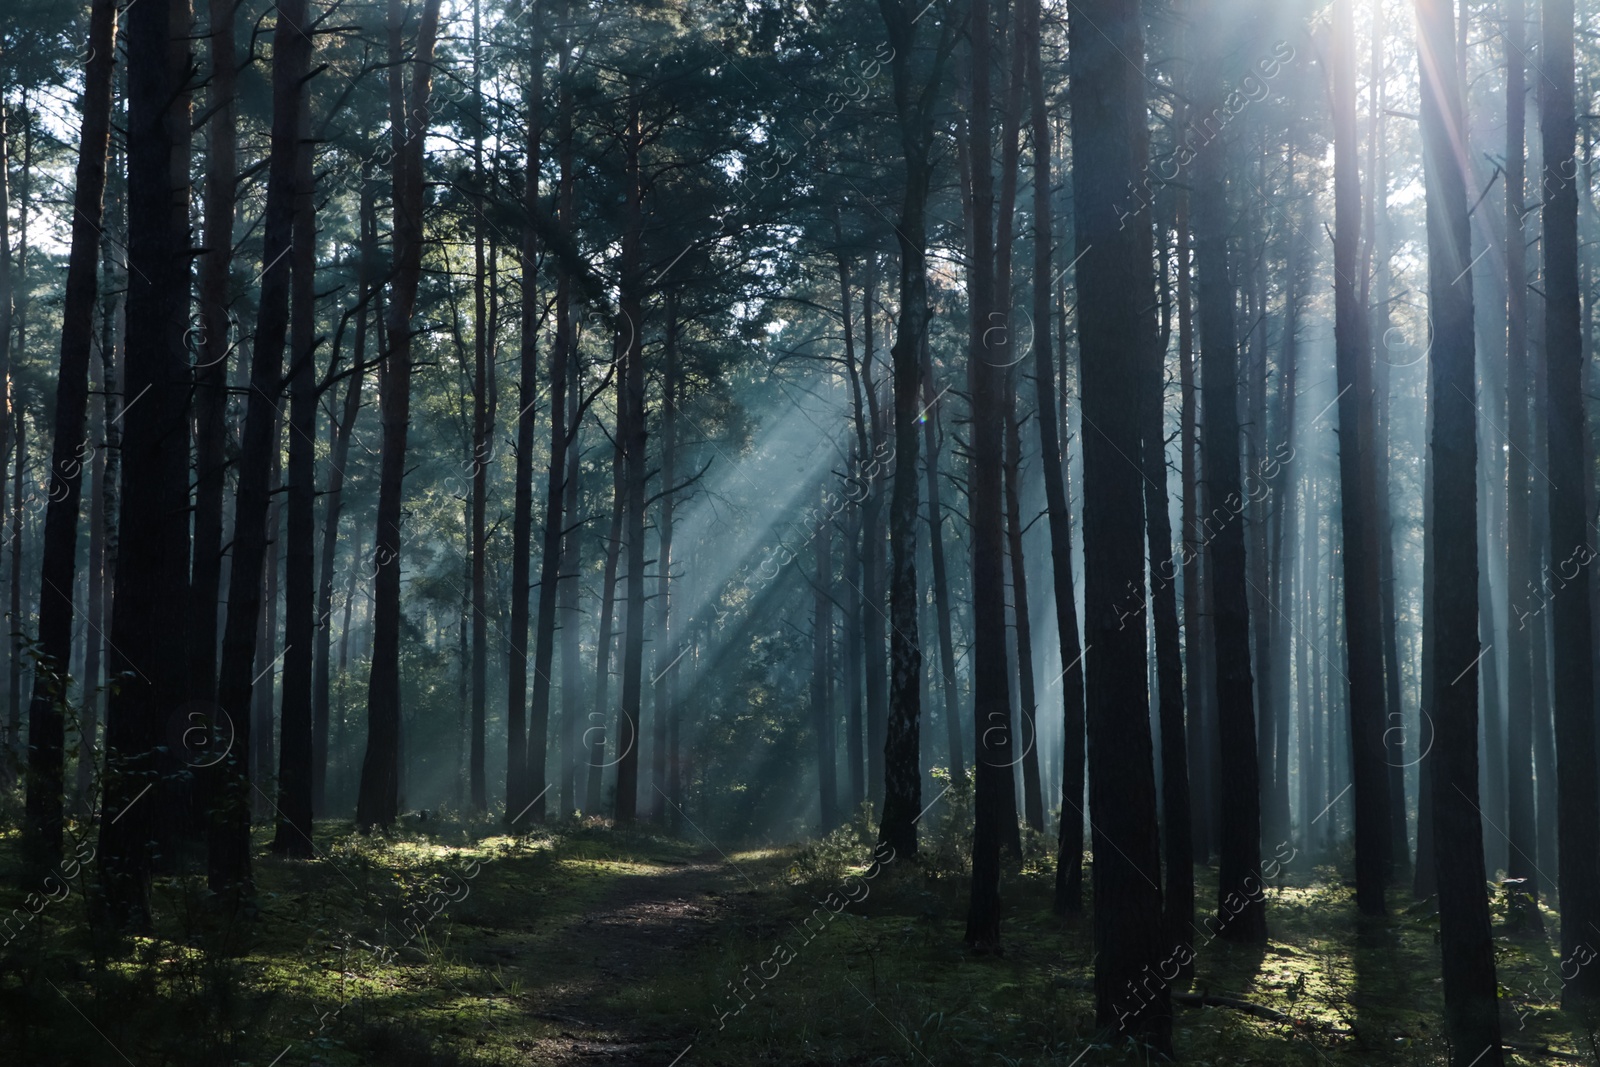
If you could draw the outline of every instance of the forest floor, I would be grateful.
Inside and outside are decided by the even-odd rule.
[[[686,1067],[717,1065],[1056,1065],[1147,1062],[1136,1045],[1094,1027],[1090,916],[1059,920],[1049,912],[1054,875],[1042,853],[1005,877],[1005,954],[975,956],[962,945],[966,881],[951,859],[959,849],[936,849],[919,870],[900,860],[871,867],[871,840],[848,828],[811,847],[727,852],[686,828],[693,841],[577,823],[515,837],[433,818],[383,838],[362,838],[346,823],[318,824],[318,856],[306,862],[257,853],[258,913],[224,921],[207,906],[198,878],[158,877],[156,935],[105,945],[88,937],[81,879],[55,883],[24,907],[13,835],[0,837],[0,975],[0,1062],[17,1067],[75,1064],[444,1067],[509,1064]],[[1228,997],[1268,1011],[1229,1006],[1176,1007],[1175,1040],[1180,1061],[1192,1064],[1444,1064],[1436,916],[1423,903],[1378,920],[1356,920],[1351,889],[1337,866],[1314,867],[1297,857],[1268,891],[1269,945],[1251,948],[1197,936],[1197,978],[1182,991]],[[1559,961],[1547,938],[1506,935],[1504,905],[1496,906],[1497,948],[1509,1063],[1597,1063],[1592,1037],[1558,1009]],[[1214,872],[1200,868],[1200,915],[1215,897]]]

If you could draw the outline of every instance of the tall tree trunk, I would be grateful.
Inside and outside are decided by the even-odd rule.
[[[327,814],[326,785],[329,756],[331,624],[333,589],[347,463],[354,426],[362,405],[362,391],[367,369],[366,359],[369,312],[366,304],[376,295],[373,280],[376,252],[375,192],[369,163],[362,168],[358,224],[359,238],[355,284],[357,300],[351,372],[339,418],[333,426],[325,504],[323,540],[316,606],[316,642],[313,672],[313,763],[312,770],[313,812]],[[348,635],[347,621],[340,640]]]
[[[204,203],[206,249],[199,275],[200,332],[195,373],[195,495],[192,626],[194,683],[202,699],[211,700],[217,686],[220,585],[222,570],[228,434],[227,415],[229,356],[234,339],[228,306],[233,249],[237,160],[237,64],[235,26],[236,0],[208,0],[210,71],[207,101],[211,114],[207,127],[207,171]]]
[[[1182,507],[1181,540],[1182,552],[1184,664],[1188,709],[1188,765],[1191,787],[1192,855],[1204,863],[1211,856],[1211,820],[1210,735],[1206,726],[1209,650],[1202,640],[1205,630],[1202,618],[1202,528],[1199,516],[1199,436],[1191,279],[1189,196],[1186,190],[1178,189],[1176,212],[1176,284],[1180,394],[1181,495]]]
[[[60,859],[64,797],[63,759],[69,659],[72,641],[78,527],[88,406],[88,376],[95,321],[99,246],[109,145],[116,25],[115,0],[96,0],[91,9],[82,122],[73,200],[73,223],[62,318],[61,349],[55,407],[49,497],[46,505],[39,618],[39,640],[28,719],[28,764],[24,850],[30,865],[45,871]]]
[[[1338,386],[1340,491],[1345,605],[1348,632],[1347,659],[1355,821],[1356,905],[1364,915],[1382,915],[1385,910],[1384,890],[1391,858],[1387,768],[1384,759],[1384,702],[1376,520],[1374,404],[1368,324],[1358,285],[1361,208],[1355,104],[1353,0],[1335,0],[1332,104],[1335,124],[1335,232],[1336,373]]]
[[[412,65],[412,103],[408,111],[404,97],[403,6],[401,0],[389,0],[390,104],[394,142],[394,263],[382,389],[383,433],[377,525],[373,652],[368,692],[368,734],[357,807],[357,826],[363,830],[391,825],[397,816],[400,782],[400,560],[402,509],[412,366],[412,317],[421,272],[424,146],[428,130],[431,77],[441,0],[425,0]]]
[[[1036,715],[1037,709],[1033,657],[1033,644],[1022,535],[1021,498],[1021,430],[1015,407],[1015,368],[1007,368],[1006,427],[1004,473],[1007,547],[1011,576],[1017,674],[1019,691],[1018,718],[1020,736],[1016,742],[1022,746],[1020,756],[1025,818],[1029,827],[1040,834],[1044,832],[1044,813],[1038,753]]]
[[[1168,493],[1168,471],[1165,448],[1164,337],[1152,337],[1138,353],[1138,417],[1145,526],[1151,581],[1149,604],[1154,631],[1161,754],[1161,803],[1166,883],[1164,945],[1169,949],[1188,944],[1193,933],[1195,896],[1188,764],[1182,664]],[[1192,964],[1179,961],[1180,974],[1192,974]]]
[[[1023,547],[1020,492],[1021,472],[1021,434],[1016,412],[1017,357],[1011,328],[1014,310],[1011,281],[1016,191],[1020,169],[1020,124],[1026,70],[1024,17],[1009,19],[1010,33],[1000,33],[1000,40],[1010,47],[1000,63],[1009,75],[1002,103],[1000,177],[996,226],[994,296],[996,304],[988,325],[994,360],[1005,369],[1004,401],[1005,435],[1003,470],[1006,516],[1006,534],[1014,624],[1011,635],[1014,642],[1018,693],[1016,723],[1021,736],[1012,742],[1022,747],[1016,758],[1022,769],[1023,812],[1029,826],[1039,833],[1045,828],[1035,723],[1037,705],[1033,666],[1033,652]],[[1014,847],[1021,857],[1020,823]]]
[[[316,234],[313,144],[310,138],[310,102],[303,88],[298,99],[299,142],[295,167],[295,198],[292,243],[292,314],[290,328],[289,417],[284,586],[284,634],[277,815],[273,852],[306,859],[313,855],[313,716],[312,705],[315,616],[315,469],[317,398],[315,367],[315,285]],[[309,65],[309,45],[305,45],[305,62]]]
[[[251,758],[258,729],[252,707],[261,621],[263,577],[268,575],[268,524],[272,471],[279,452],[280,415],[276,399],[282,387],[283,350],[289,326],[292,253],[303,83],[309,64],[310,46],[303,32],[306,10],[304,0],[297,0],[278,11],[273,64],[274,109],[263,249],[263,269],[240,457],[226,619],[218,684],[218,707],[236,741],[224,760],[209,844],[209,880],[213,893],[243,896],[251,891],[249,824],[252,809]]]
[[[940,645],[941,690],[943,699],[949,770],[953,781],[963,781],[967,773],[961,732],[960,695],[956,680],[952,608],[943,535],[943,510],[939,488],[939,459],[941,434],[939,426],[939,406],[925,340],[923,360],[924,440],[925,466],[928,485],[928,511],[931,575]]]
[[[534,799],[530,788],[526,720],[531,556],[535,405],[537,400],[537,344],[539,320],[537,289],[540,135],[540,119],[543,88],[543,28],[539,9],[533,9],[535,41],[529,66],[530,80],[525,90],[527,164],[523,194],[524,223],[521,254],[522,316],[513,506],[512,588],[508,662],[506,816],[514,830]],[[541,586],[541,620],[546,599],[554,603],[555,590]],[[481,559],[474,557],[474,595],[481,579]],[[475,466],[474,495],[477,500],[479,458]],[[558,419],[553,408],[552,426],[564,421],[564,410]],[[548,702],[548,665],[543,669]],[[552,459],[552,471],[566,474]],[[479,437],[482,446],[488,446],[488,437]],[[487,548],[475,542],[475,552]],[[558,347],[565,344],[564,336],[557,340]],[[559,506],[556,528],[560,532]]]
[[[953,26],[942,30],[932,68],[920,86],[913,80],[914,2],[879,0],[893,54],[891,64],[905,178],[900,220],[895,229],[899,252],[899,318],[891,353],[895,470],[889,524],[891,554],[889,592],[891,618],[889,702],[884,751],[885,794],[879,841],[892,847],[897,855],[917,855],[916,820],[920,817],[922,776],[920,735],[922,668],[916,569],[918,426],[928,326],[926,203],[932,171],[933,110],[941,88],[944,66],[956,39]]]
[[[1421,109],[1427,200],[1431,390],[1432,515],[1435,582],[1425,594],[1424,625],[1434,633],[1432,701],[1436,740],[1427,764],[1431,787],[1434,859],[1439,903],[1447,1034],[1452,1046],[1452,1063],[1503,1064],[1477,791],[1477,664],[1480,657],[1477,620],[1476,409],[1474,405],[1474,343],[1464,117],[1450,7],[1442,0],[1417,0]]]
[[[277,540],[268,530],[272,473],[279,450],[280,413],[276,401],[282,386],[283,351],[289,327],[293,246],[303,83],[309,66],[310,46],[304,35],[306,7],[302,0],[279,9],[274,41],[272,138],[268,180],[268,203],[264,223],[263,268],[240,458],[226,619],[218,684],[218,709],[236,740],[222,766],[209,843],[209,880],[212,892],[239,897],[251,893],[249,829],[253,794],[250,778],[256,763],[251,757],[260,727],[252,708],[262,613],[262,584],[277,568],[267,565],[267,544]]]
[[[473,80],[479,121],[474,123],[474,223],[474,353],[471,559],[470,563],[471,631],[471,713],[469,775],[472,808],[480,813],[489,809],[485,770],[486,744],[488,627],[486,578],[488,470],[492,455],[493,421],[490,405],[492,367],[487,306],[485,251],[485,178],[483,152],[484,106],[482,71],[482,0],[473,0],[472,15]],[[538,175],[537,122],[530,122],[530,148],[535,149],[528,159],[528,175]],[[508,707],[508,752],[520,744],[521,739],[513,736],[516,726]],[[534,301],[524,300],[524,326],[528,320]],[[536,101],[540,79],[536,73],[530,91]],[[536,52],[532,66],[542,72],[542,58]],[[525,255],[524,279],[533,260]],[[511,767],[508,767],[508,798],[511,790]],[[525,344],[532,346],[532,339],[525,337]],[[524,233],[532,234],[532,222]]]
[[[1000,313],[994,287],[994,194],[990,146],[991,6],[988,0],[973,0],[970,6],[971,83],[968,156],[972,167],[968,190],[971,222],[968,264],[969,317],[968,380],[972,416],[968,479],[968,500],[972,537],[972,577],[974,713],[976,779],[971,888],[965,941],[981,950],[998,950],[1000,943],[1000,853],[1003,842],[1014,833],[1013,741],[1010,731],[1010,683],[1007,660],[1004,591],[1004,537],[1001,495],[1006,351],[988,349],[990,316]]]
[[[600,811],[604,768],[616,765],[617,759],[606,759],[608,706],[616,599],[617,574],[622,538],[624,490],[624,454],[620,444],[614,444],[612,455],[612,496],[611,517],[602,574],[601,603],[596,642],[598,664],[594,708],[590,720],[595,724],[584,733],[589,745],[586,799],[586,810],[596,813]],[[620,422],[616,435],[621,435]]]
[[[618,823],[630,823],[637,815],[638,742],[641,720],[644,608],[646,449],[647,443],[642,318],[644,283],[642,253],[643,229],[640,157],[644,144],[637,95],[630,95],[625,136],[624,226],[618,299],[626,333],[618,338],[618,355],[624,371],[619,375],[619,440],[625,451],[625,534],[628,556],[619,731],[619,753],[615,816]]]
[[[1151,228],[1148,206],[1140,203],[1127,227],[1120,199],[1140,180],[1148,163],[1141,4],[1136,0],[1096,0],[1073,9],[1069,15],[1070,102],[1073,118],[1074,229],[1081,264],[1077,276],[1084,432],[1084,524],[1089,791],[1092,816],[1096,1018],[1098,1025],[1128,1027],[1158,1055],[1172,1055],[1170,988],[1137,989],[1144,968],[1162,966],[1164,939],[1156,796],[1148,710],[1146,633],[1143,625],[1126,626],[1127,604],[1144,602],[1143,499],[1141,486],[1127,469],[1129,457],[1140,455],[1140,360],[1155,345]]]
[[[184,337],[189,326],[189,173],[190,101],[187,90],[191,14],[187,0],[151,0],[132,6],[127,13],[128,121],[129,290],[122,441],[122,500],[138,502],[120,515],[120,551],[139,565],[117,568],[108,673],[125,679],[111,694],[107,712],[106,763],[98,853],[101,863],[103,917],[112,928],[147,927],[152,839],[170,840],[164,790],[148,801],[140,800],[152,776],[175,769],[176,755],[160,756],[167,717],[193,696],[188,660],[189,518],[187,416],[190,368]]]
[[[1541,40],[1540,118],[1543,165],[1543,240],[1545,260],[1545,339],[1550,535],[1550,561],[1564,585],[1554,593],[1552,610],[1554,705],[1559,813],[1559,886],[1562,956],[1570,960],[1600,924],[1600,854],[1594,847],[1600,832],[1600,802],[1595,775],[1594,666],[1591,656],[1590,569],[1582,564],[1594,559],[1584,515],[1586,476],[1582,466],[1586,433],[1582,376],[1583,356],[1579,297],[1574,86],[1574,6],[1572,0],[1544,0]],[[1580,967],[1569,977],[1564,970],[1563,1007],[1592,1009],[1600,998],[1600,969]],[[1567,568],[1576,564],[1581,580],[1568,576]]]
[[[830,651],[832,639],[832,524],[825,522],[816,537],[815,548],[817,569],[813,601],[812,670],[810,695],[813,726],[816,735],[819,791],[819,834],[824,836],[839,825],[837,785],[837,756],[833,714],[830,701]],[[821,500],[825,508],[827,495],[824,490]]]
[[[649,805],[656,822],[666,822],[668,804],[673,803],[668,780],[668,744],[669,724],[676,715],[671,669],[675,662],[677,640],[671,629],[671,569],[673,558],[673,529],[676,468],[676,403],[679,324],[676,292],[669,290],[666,296],[666,323],[663,349],[661,434],[662,442],[662,491],[657,521],[658,545],[657,622],[654,638],[655,654],[652,680],[654,720],[652,751],[652,783],[656,793]]]
[[[1506,104],[1506,158],[1505,173],[1506,337],[1507,465],[1506,616],[1508,693],[1506,759],[1509,811],[1506,825],[1509,842],[1507,877],[1522,880],[1520,891],[1533,901],[1539,896],[1533,774],[1533,725],[1530,632],[1519,608],[1526,603],[1530,578],[1529,449],[1526,240],[1524,235],[1525,139],[1526,94],[1524,64],[1525,8],[1523,0],[1506,0],[1505,20]],[[1542,929],[1542,920],[1537,906],[1523,909],[1526,919]]]
[[[1266,940],[1265,908],[1260,889],[1260,792],[1249,639],[1249,619],[1240,474],[1237,398],[1237,347],[1234,317],[1234,292],[1229,261],[1224,142],[1218,139],[1200,147],[1194,156],[1194,217],[1202,375],[1206,496],[1214,515],[1221,510],[1225,518],[1208,542],[1206,563],[1214,594],[1215,674],[1218,746],[1221,754],[1220,809],[1219,917],[1224,920],[1221,937],[1255,944]],[[1220,66],[1215,55],[1206,61],[1212,68],[1197,96],[1199,114],[1210,115],[1221,98]],[[1199,5],[1200,25],[1218,26],[1218,6],[1209,0]]]
[[[549,367],[551,442],[546,487],[535,642],[534,673],[526,768],[527,777],[526,796],[517,799],[533,805],[532,817],[536,822],[544,820],[550,708],[551,670],[553,666],[564,529],[566,518],[567,480],[571,475],[567,456],[575,430],[569,424],[572,413],[567,394],[572,380],[569,363],[574,357],[572,329],[565,306],[569,296],[564,293]],[[524,386],[531,401],[533,390],[531,358],[525,368]],[[563,157],[562,180],[565,184],[570,161]],[[570,204],[563,200],[563,224],[567,222]],[[530,277],[532,259],[525,258],[525,278]],[[564,110],[562,119],[564,140],[569,117]],[[525,304],[524,331],[532,324]],[[564,271],[559,285],[569,285]],[[570,196],[563,185],[562,197]]]

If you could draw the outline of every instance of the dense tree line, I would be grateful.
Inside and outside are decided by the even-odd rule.
[[[1057,913],[1093,912],[1097,1025],[1172,1053],[1172,977],[1190,973],[1197,936],[1266,943],[1266,887],[1286,863],[1347,865],[1358,923],[1434,899],[1453,1063],[1501,1062],[1489,880],[1502,876],[1522,933],[1542,934],[1541,900],[1559,916],[1562,960],[1584,958],[1600,906],[1592,528],[1600,519],[1591,399],[1596,303],[1591,4],[1213,0],[907,0],[609,5],[570,0],[17,1],[0,18],[0,419],[8,617],[5,783],[18,802],[29,872],[49,871],[73,836],[96,838],[95,919],[111,930],[148,930],[154,877],[204,872],[220,907],[252,899],[253,826],[272,825],[274,852],[312,859],[332,818],[373,833],[444,806],[509,830],[586,816],[742,840],[824,835],[859,817],[908,862],[930,809],[970,802],[969,945],[1003,950],[1006,879],[1026,859],[1055,865]],[[1600,967],[1562,968],[1568,1007],[1592,1008]],[[1215,865],[1216,900],[1197,899],[1196,868]]]

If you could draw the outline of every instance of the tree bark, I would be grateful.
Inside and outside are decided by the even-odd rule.
[[[890,677],[884,751],[885,794],[879,841],[892,847],[896,855],[917,855],[916,822],[922,812],[921,721],[922,650],[920,642],[916,569],[918,425],[928,326],[926,204],[932,171],[933,113],[941,88],[945,63],[955,42],[952,22],[942,31],[931,70],[920,87],[913,78],[915,23],[910,4],[899,0],[880,0],[879,6],[894,53],[891,64],[905,178],[899,225],[895,226],[899,252],[899,318],[891,353],[892,390],[894,407],[895,471],[890,507]]]
[[[1353,1],[1337,0],[1334,13],[1333,102],[1335,128],[1335,234],[1336,374],[1338,387],[1340,488],[1348,678],[1355,826],[1357,908],[1365,915],[1385,914],[1384,890],[1391,858],[1387,768],[1384,759],[1384,703],[1375,492],[1375,432],[1369,325],[1358,287],[1361,208],[1355,105]]]
[[[189,67],[190,11],[187,0],[151,0],[132,6],[127,13],[128,125],[129,290],[122,441],[122,500],[137,502],[120,516],[120,553],[139,564],[117,568],[108,673],[124,677],[108,703],[104,789],[98,851],[103,888],[102,917],[112,929],[148,928],[152,840],[172,840],[166,789],[146,801],[141,798],[153,775],[175,770],[176,756],[160,756],[168,716],[194,695],[188,668],[189,510],[188,356],[184,338],[189,326]]]
[[[989,0],[971,0],[969,19],[971,75],[968,154],[972,169],[967,191],[971,221],[968,278],[969,313],[968,384],[972,414],[967,497],[972,535],[972,577],[974,717],[976,778],[971,887],[965,941],[984,952],[1000,950],[1000,853],[1003,842],[1016,831],[1005,823],[1014,815],[1013,759],[1004,600],[1004,538],[1001,494],[1006,353],[989,349],[988,327],[997,311],[994,287],[994,194],[990,146],[991,6]]]
[[[408,112],[404,96],[403,7],[401,0],[389,0],[390,104],[394,142],[394,273],[391,285],[382,391],[383,433],[375,558],[373,650],[368,692],[368,734],[357,807],[357,827],[364,831],[391,825],[398,814],[400,780],[400,563],[403,484],[409,419],[413,335],[412,318],[421,273],[424,145],[428,129],[431,76],[441,0],[425,0],[412,63],[411,104]]]
[[[1600,801],[1595,774],[1594,665],[1591,657],[1590,568],[1585,565],[1594,558],[1584,514],[1586,476],[1582,464],[1586,432],[1582,372],[1583,361],[1578,274],[1576,127],[1574,100],[1574,6],[1572,0],[1544,0],[1541,39],[1540,119],[1543,163],[1543,239],[1545,266],[1546,433],[1549,507],[1550,563],[1561,585],[1552,597],[1551,620],[1560,863],[1557,876],[1561,909],[1561,952],[1566,960],[1588,941],[1600,920],[1600,854],[1594,847],[1600,832]],[[1600,969],[1578,966],[1570,977],[1563,968],[1563,1008],[1592,1008],[1600,998]]]
[[[514,830],[534,800],[529,782],[526,711],[528,705],[527,658],[532,537],[533,457],[537,384],[537,339],[539,322],[537,288],[540,146],[540,111],[543,89],[543,27],[538,8],[533,14],[535,39],[524,100],[527,134],[521,260],[522,313],[512,528],[513,532],[507,714],[506,818]],[[541,584],[541,621],[544,601],[554,599],[554,591]],[[475,594],[481,562],[474,557]],[[474,492],[477,496],[478,464],[475,460]],[[546,702],[550,690],[546,665]],[[552,461],[552,471],[566,472]],[[561,528],[558,507],[557,532]],[[486,446],[487,437],[478,438]]]
[[[1530,449],[1528,390],[1526,239],[1524,235],[1525,143],[1526,92],[1524,63],[1525,7],[1523,0],[1505,0],[1506,123],[1505,205],[1506,329],[1507,474],[1506,615],[1508,708],[1507,713],[1506,771],[1508,786],[1508,878],[1523,880],[1519,891],[1536,901],[1540,893],[1534,800],[1531,635],[1525,617],[1529,591],[1531,538],[1529,468]],[[1543,928],[1538,907],[1522,909],[1526,919]]]
[[[315,368],[315,285],[316,234],[313,142],[310,138],[310,105],[307,91],[301,87],[297,103],[299,133],[295,164],[294,216],[290,259],[292,263],[289,389],[290,400],[284,571],[284,632],[277,813],[273,852],[297,858],[313,856],[313,667],[316,619],[315,580],[315,467],[317,399]],[[309,69],[310,44],[303,43],[303,61]],[[304,12],[295,16],[305,29]]]
[[[1098,0],[1073,9],[1069,17],[1070,101],[1073,117],[1074,230],[1079,249],[1078,294],[1084,448],[1087,717],[1096,955],[1094,976],[1097,1024],[1126,1026],[1158,1055],[1172,1055],[1170,988],[1137,989],[1142,971],[1161,967],[1165,949],[1154,777],[1148,706],[1145,625],[1126,626],[1128,607],[1144,603],[1143,506],[1140,480],[1128,471],[1129,457],[1140,455],[1140,368],[1128,353],[1146,354],[1155,344],[1151,234],[1148,205],[1134,207],[1130,226],[1120,198],[1141,179],[1148,162],[1141,6],[1138,0]]]
[[[1425,625],[1433,630],[1433,700],[1436,740],[1429,764],[1447,1031],[1453,1063],[1502,1064],[1494,956],[1486,894],[1478,802],[1477,705],[1479,647],[1477,613],[1476,425],[1473,316],[1463,103],[1457,72],[1453,12],[1442,0],[1417,0],[1422,135],[1426,177],[1432,426],[1432,515],[1436,578],[1424,608]]]
[[[78,525],[88,409],[88,376],[95,321],[99,247],[110,133],[113,71],[115,62],[116,9],[114,0],[96,0],[91,8],[82,123],[73,199],[73,223],[62,317],[61,348],[55,407],[49,495],[45,516],[39,620],[39,644],[28,716],[28,762],[24,851],[30,866],[45,871],[59,861],[63,834],[65,706],[72,639]]]
[[[1230,273],[1224,141],[1217,137],[1194,152],[1194,217],[1202,375],[1206,496],[1211,511],[1206,521],[1206,564],[1214,597],[1215,666],[1217,745],[1220,749],[1220,806],[1219,919],[1223,920],[1220,937],[1257,944],[1266,941],[1265,907],[1260,888],[1260,782],[1251,673],[1249,613],[1241,495],[1234,288]],[[1213,115],[1222,97],[1218,55],[1201,60],[1213,70],[1204,78],[1196,113]],[[1214,27],[1220,23],[1215,2],[1198,4],[1199,21]]]

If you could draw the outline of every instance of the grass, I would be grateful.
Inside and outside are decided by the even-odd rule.
[[[81,882],[0,944],[0,1025],[8,1064],[273,1065],[651,1064],[710,1065],[938,1064],[1055,1065],[1146,1063],[1145,1053],[1120,1034],[1094,1026],[1090,915],[1060,921],[1049,913],[1053,874],[1038,850],[1005,880],[1005,955],[974,956],[962,946],[966,881],[947,842],[934,842],[935,861],[918,868],[903,859],[868,867],[872,844],[859,825],[805,847],[727,853],[655,834],[577,822],[513,838],[489,824],[436,819],[388,837],[361,837],[346,823],[318,823],[318,859],[292,862],[267,854],[264,829],[256,859],[258,913],[226,920],[209,907],[198,875],[157,880],[157,934],[110,948],[89,938]],[[1444,1064],[1437,920],[1427,903],[1359,921],[1341,869],[1299,861],[1268,892],[1269,945],[1252,948],[1197,936],[1197,975],[1188,990],[1238,997],[1291,1016],[1285,1023],[1227,1008],[1175,1009],[1175,1038],[1181,1061],[1193,1064]],[[1497,946],[1506,1037],[1556,1054],[1513,1051],[1509,1063],[1596,1062],[1590,1035],[1558,1007],[1559,963],[1547,939],[1505,933],[1507,902],[1496,902]],[[0,882],[17,884],[15,835],[0,838]],[[1213,872],[1200,868],[1201,916],[1216,894]],[[0,916],[25,905],[22,893],[6,892]]]

